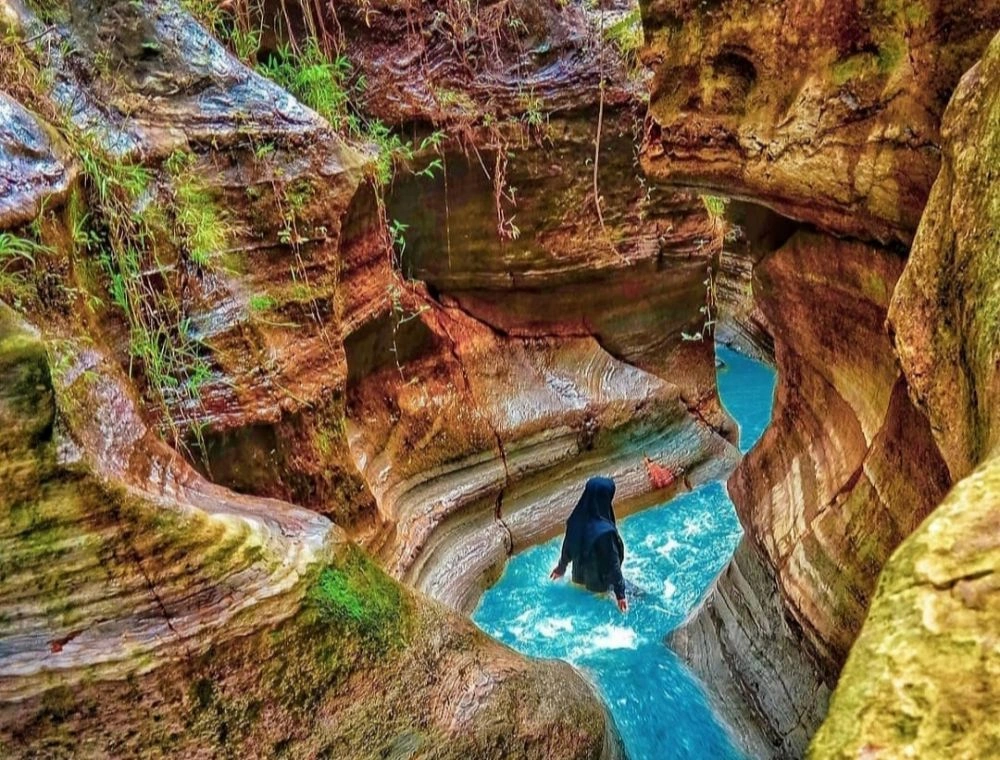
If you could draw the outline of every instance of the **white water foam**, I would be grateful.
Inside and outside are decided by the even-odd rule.
[[[682,544],[676,540],[672,534],[668,535],[666,543],[656,548],[656,553],[660,556],[666,558],[670,557],[672,553],[682,546]]]
[[[537,630],[540,635],[546,638],[555,638],[564,633],[571,633],[573,630],[573,622],[571,618],[552,618],[543,621],[537,626]]]
[[[593,649],[598,650],[625,649],[636,649],[638,645],[638,635],[634,629],[612,624],[606,624],[595,627],[592,642]]]

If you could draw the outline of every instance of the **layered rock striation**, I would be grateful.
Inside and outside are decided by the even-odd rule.
[[[934,310],[957,308],[962,316],[974,312],[954,290],[914,291],[914,275],[923,269],[917,254],[908,262],[905,255],[940,163],[940,119],[956,82],[982,51],[1000,22],[996,3],[955,6],[822,3],[817,17],[783,5],[731,3],[694,6],[684,3],[644,5],[645,58],[655,69],[642,163],[652,177],[765,205],[785,217],[762,236],[754,206],[736,205],[727,212],[730,239],[721,260],[721,333],[727,341],[766,359],[772,343],[779,378],[773,425],[731,478],[729,488],[748,534],[744,545],[699,612],[672,640],[702,672],[757,754],[799,757],[822,716],[826,698],[865,619],[879,573],[893,551],[938,505],[957,476],[955,440],[944,441],[924,398],[943,393],[959,410],[978,406],[962,381],[942,379],[932,352],[891,339],[885,325],[889,300],[916,333],[928,335],[960,318]],[[964,366],[952,348],[952,365]],[[799,230],[788,219],[810,225]]]
[[[914,402],[928,417],[930,428],[957,485],[938,508],[900,548],[886,566],[867,619],[842,673],[827,719],[811,747],[812,757],[853,757],[862,751],[874,757],[945,755],[983,757],[995,753],[1000,738],[997,734],[998,651],[996,635],[1000,596],[997,572],[1000,559],[996,435],[997,364],[1000,351],[996,327],[998,218],[996,159],[1000,145],[1000,38],[995,38],[980,63],[964,77],[945,116],[943,163],[890,311],[895,342]]]
[[[154,756],[181,753],[267,757],[282,752],[305,756],[381,757],[400,748],[456,758],[492,752],[540,757],[621,757],[617,737],[588,685],[564,663],[529,663],[423,598],[412,595],[381,572],[323,516],[282,502],[242,496],[208,483],[157,439],[151,440],[113,369],[96,365],[92,352],[84,352],[65,372],[53,370],[45,342],[4,310],[0,327],[3,517],[2,525],[4,618],[0,627],[0,746],[7,757]],[[105,444],[95,455],[94,435]]]
[[[536,339],[530,341],[499,335],[460,310],[438,307],[419,315],[429,332],[423,352],[400,366],[389,365],[350,388],[348,414],[351,445],[360,470],[396,532],[376,551],[394,575],[463,610],[473,607],[485,582],[497,574],[509,554],[558,531],[577,499],[581,481],[596,471],[615,476],[623,510],[664,499],[669,492],[652,489],[642,461],[646,455],[676,469],[685,468],[693,484],[726,475],[736,462],[735,448],[689,412],[678,388],[612,358],[591,338]]]
[[[46,8],[40,16],[13,1],[2,5],[6,33],[3,108],[17,117],[0,139],[0,164],[17,172],[3,207],[15,258],[3,261],[3,295],[23,316],[3,318],[3,469],[4,615],[0,629],[0,744],[9,756],[146,756],[167,753],[378,757],[403,752],[440,756],[619,757],[614,726],[583,679],[565,664],[529,662],[492,642],[436,604],[388,579],[330,520],[372,541],[399,535],[368,485],[379,481],[357,466],[345,411],[349,389],[395,363],[380,328],[394,311],[393,287],[427,330],[459,323],[478,348],[438,340],[432,351],[504,352],[485,326],[445,308],[392,273],[383,230],[367,226],[374,197],[364,183],[371,161],[285,91],[241,65],[175,3],[93,2]],[[621,388],[634,389],[640,371],[615,363],[589,339],[583,347],[554,345],[534,353],[529,341],[519,340],[529,384],[544,394],[549,355],[578,351],[603,367],[596,381],[584,373],[570,380],[592,387],[596,414],[624,437],[668,411],[694,435],[693,462],[729,445],[693,417],[672,389],[660,393],[646,418],[627,420]],[[345,288],[341,264],[357,261],[379,275],[371,299]],[[460,452],[473,458],[495,457],[496,438],[489,434]],[[344,342],[374,340],[351,368]],[[551,420],[551,410],[523,426],[530,436]],[[449,456],[449,441],[438,440],[427,460]],[[378,436],[389,404],[368,435]],[[556,398],[577,397],[563,386]]]

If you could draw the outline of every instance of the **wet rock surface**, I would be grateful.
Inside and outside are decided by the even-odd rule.
[[[0,51],[0,230],[9,233],[0,289],[20,314],[0,313],[0,596],[0,754],[30,756],[192,754],[577,758],[620,756],[614,728],[586,683],[566,665],[523,660],[391,576],[464,610],[514,551],[553,534],[587,475],[614,474],[626,511],[670,496],[646,475],[645,455],[700,482],[727,475],[736,463],[735,429],[716,398],[711,323],[719,319],[720,338],[776,364],[781,376],[773,426],[729,481],[748,537],[704,604],[672,641],[715,689],[719,703],[755,754],[799,756],[849,655],[829,721],[814,743],[814,756],[990,754],[994,716],[996,366],[996,45],[965,79],[940,130],[950,92],[1000,23],[997,3],[822,3],[808,12],[789,4],[660,2],[643,7],[653,93],[644,130],[637,73],[604,38],[604,24],[628,9],[564,3],[344,3],[323,17],[354,60],[368,112],[415,141],[444,124],[454,132],[442,145],[402,160],[396,183],[376,193],[377,155],[236,59],[175,2],[99,0],[31,8],[5,0],[0,23],[16,42]],[[198,241],[188,228],[193,207],[218,210],[216,240]],[[272,54],[306,22],[286,14],[260,46]],[[722,213],[682,188],[699,188],[749,200]],[[640,177],[632,148],[642,134],[642,167],[668,190]],[[184,366],[159,366],[174,346]]]
[[[797,625],[787,619],[784,603],[771,571],[754,546],[744,539],[696,615],[672,633],[667,642],[711,689],[714,701],[752,758],[801,758],[818,726],[826,714],[830,691]]]
[[[72,170],[61,156],[64,150],[55,134],[19,103],[0,91],[0,188],[0,229],[14,228],[28,223],[40,213],[43,201],[54,199],[58,202],[65,197],[73,178]]]

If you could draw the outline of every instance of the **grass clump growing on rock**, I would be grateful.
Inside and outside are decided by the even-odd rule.
[[[165,202],[156,196],[151,169],[109,154],[84,136],[78,150],[89,192],[93,234],[87,238],[87,249],[100,262],[111,301],[125,316],[129,329],[130,368],[141,367],[155,401],[165,410],[176,403],[198,402],[201,388],[211,373],[173,283],[176,275],[188,262],[203,267],[224,242],[225,234],[211,198],[197,180],[186,176],[188,160],[173,155],[164,165],[168,176],[176,176],[171,200]],[[83,227],[83,220],[71,220],[71,228]],[[171,226],[168,217],[173,216],[177,224]]]
[[[204,182],[193,169],[194,155],[184,151],[175,151],[167,160],[164,165],[170,177],[172,197],[171,210],[176,222],[176,241],[182,245],[192,262],[202,267],[208,266],[213,256],[225,248],[230,232],[212,194]]]
[[[47,252],[46,247],[30,237],[21,236],[8,232],[1,232],[0,237],[0,298],[8,299],[16,306],[24,299],[30,296],[31,291],[28,274],[36,264],[36,254]]]
[[[637,76],[641,69],[639,55],[644,44],[644,37],[640,10],[636,7],[603,31],[605,40],[615,46],[627,64],[633,76]]]
[[[720,196],[702,195],[701,200],[709,216],[715,219],[721,219],[725,214],[728,203],[728,199]]]
[[[321,50],[317,41],[311,37],[297,54],[288,43],[283,45],[258,66],[258,71],[272,80],[322,116],[337,129],[344,129],[349,126],[347,108],[351,89],[350,79],[352,72],[352,67],[348,57],[341,55],[329,57]]]

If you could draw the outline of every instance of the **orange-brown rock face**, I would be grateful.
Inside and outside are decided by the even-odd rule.
[[[705,3],[671,0],[644,4],[645,60],[655,68],[643,162],[651,176],[768,204],[785,215],[834,232],[872,240],[910,242],[939,165],[939,123],[952,89],[988,42],[1000,22],[1000,5],[993,0],[973,3],[938,0],[898,3],[846,0],[763,3],[745,0]]]
[[[0,583],[0,743],[5,757],[145,757],[165,755],[272,757],[277,750],[299,756],[380,757],[402,742],[442,757],[469,757],[496,750],[537,758],[620,757],[615,733],[587,684],[565,663],[530,663],[422,597],[400,587],[367,559],[325,517],[286,503],[240,495],[205,481],[144,426],[123,376],[93,348],[75,349],[60,340],[56,363],[50,363],[43,339],[0,305]]]
[[[898,757],[990,757],[1000,745],[1000,650],[996,634],[1000,626],[1000,460],[997,452],[1000,342],[997,329],[1000,228],[1000,187],[996,176],[1000,146],[1000,39],[995,38],[980,63],[966,74],[949,107],[944,122],[943,164],[915,240],[912,254],[894,294],[890,314],[901,363],[916,404],[928,415],[934,437],[957,484],[940,505],[888,561],[865,623],[845,666],[826,721],[809,749],[811,758]]]
[[[608,105],[623,105],[633,100],[632,85],[618,50],[602,41],[599,12],[579,3],[538,3],[531,0],[489,0],[473,4],[457,4],[443,0],[429,2],[384,0],[352,2],[336,4],[337,24],[342,28],[348,54],[365,76],[367,83],[363,109],[391,124],[418,122],[482,123],[483,115],[519,120],[530,111],[543,120],[547,114],[585,110],[595,103],[602,77],[605,81],[605,98]],[[628,7],[628,3],[603,3],[602,7]]]
[[[741,728],[752,751],[780,757],[800,757],[825,712],[826,698],[863,623],[881,568],[896,547],[942,499],[951,481],[927,422],[911,403],[884,326],[889,300],[905,261],[897,254],[862,243],[837,240],[816,232],[799,232],[753,267],[753,296],[773,336],[779,379],[771,425],[753,450],[746,455],[729,481],[729,490],[747,533],[746,542],[699,614],[672,637],[672,643],[718,691],[725,710]],[[756,697],[749,708],[733,682]]]
[[[347,370],[338,318],[340,224],[363,179],[364,155],[340,138],[327,123],[280,88],[237,62],[195,20],[179,11],[150,13],[142,4],[97,2],[70,5],[48,35],[63,42],[45,47],[34,62],[46,72],[37,78],[34,108],[47,114],[86,158],[82,163],[86,191],[102,208],[88,217],[96,228],[86,244],[74,243],[70,267],[82,291],[96,285],[88,307],[119,360],[143,390],[152,414],[212,467],[221,438],[240,450],[246,462],[242,472],[229,459],[217,458],[219,482],[308,505],[347,524],[371,522],[374,507],[349,459],[342,421]],[[70,211],[70,225],[82,225],[84,187],[79,187]],[[26,37],[45,28],[25,10],[16,15]],[[64,193],[51,195],[50,214],[66,198]],[[130,245],[130,237],[142,237],[144,245]],[[48,77],[56,83],[49,91],[42,87]],[[254,484],[244,476],[255,469]]]
[[[779,378],[773,425],[729,481],[753,553],[744,547],[696,618],[673,639],[747,726],[763,713],[750,744],[782,757],[801,755],[823,711],[825,689],[832,686],[865,618],[880,571],[893,551],[940,502],[955,477],[968,473],[986,447],[988,424],[969,373],[941,369],[967,366],[954,334],[937,326],[960,324],[972,312],[953,284],[973,274],[979,283],[989,281],[974,264],[939,278],[941,263],[906,262],[904,250],[913,238],[941,160],[941,116],[959,78],[981,53],[1000,24],[998,3],[882,2],[751,3],[738,0],[718,3],[663,2],[643,4],[647,60],[655,69],[641,161],[652,177],[682,187],[702,188],[768,207],[784,217],[768,236],[779,246],[772,254],[760,249],[755,215],[731,206],[726,217],[743,231],[721,257],[720,308],[722,338],[767,357],[770,331]],[[819,229],[782,242],[790,218]],[[894,327],[903,326],[906,338],[891,340],[884,322],[891,297]],[[942,221],[936,228],[944,241],[956,238],[958,226]],[[777,609],[790,621],[777,627],[760,616]],[[793,649],[805,650],[816,664],[790,656]],[[776,642],[772,657],[759,648],[764,639]],[[980,223],[964,222],[970,230],[989,229]],[[975,300],[988,300],[983,285]]]
[[[325,336],[335,333],[349,345],[346,375],[359,388],[371,373],[419,359],[452,365],[451,353],[437,344],[422,345],[429,330],[410,314],[445,302],[510,337],[527,355],[535,350],[528,338],[545,338],[537,363],[562,341],[596,338],[601,362],[614,357],[669,380],[692,416],[731,439],[733,427],[716,399],[712,345],[706,327],[707,278],[718,254],[721,232],[699,200],[646,187],[634,159],[637,122],[631,82],[615,47],[602,43],[598,17],[576,5],[485,4],[470,12],[473,28],[499,28],[498,35],[456,39],[456,18],[428,4],[337,7],[348,54],[367,83],[363,103],[369,114],[401,127],[408,122],[444,124],[452,133],[438,152],[428,151],[411,161],[414,171],[437,157],[441,165],[427,176],[401,174],[386,191],[386,216],[397,229],[395,245],[380,224],[378,202],[364,188],[355,194],[343,222],[328,225],[310,216],[310,227],[327,231],[319,253],[339,235],[337,263],[309,260],[308,285],[321,289],[318,326]],[[330,350],[323,377],[327,384],[318,399],[306,385],[303,406],[293,380],[276,388],[281,415],[212,425],[202,433],[209,474],[236,489],[291,500],[323,510],[372,546],[399,532],[391,504],[381,504],[375,519],[364,487],[345,473],[343,433],[336,424],[342,409],[341,356]],[[277,296],[278,303],[259,316],[281,338],[303,321]],[[260,284],[261,295],[302,289],[302,278],[292,269],[293,284],[269,262],[253,271],[274,279]],[[606,81],[597,185],[604,222],[598,218],[593,172],[602,73]],[[405,276],[427,283],[434,298],[403,296],[408,287],[393,271],[396,256]],[[492,435],[474,439],[480,455],[500,455]],[[457,455],[441,436],[425,443],[443,459]],[[515,446],[520,432],[511,429],[506,445]],[[385,380],[384,372],[367,382],[374,387]],[[274,231],[261,230],[263,240],[273,240]],[[583,372],[568,382],[589,382]],[[474,408],[481,402],[468,397],[462,402]],[[490,331],[469,321],[474,332]]]
[[[838,241],[818,234],[799,233],[755,269],[755,296],[774,334],[779,378],[772,424],[756,448],[744,459],[730,483],[731,492],[751,541],[766,553],[793,616],[826,661],[831,682],[860,626],[879,570],[891,551],[941,499],[949,481],[925,421],[911,407],[883,325],[889,299],[904,262],[896,255],[864,244]]]
[[[38,49],[16,42],[35,90],[16,92],[56,125],[68,147],[3,95],[18,132],[0,126],[0,164],[18,168],[17,193],[2,200],[20,247],[0,289],[40,330],[0,314],[0,597],[0,755],[15,757],[194,755],[379,757],[405,750],[456,758],[515,752],[537,758],[619,757],[614,726],[583,679],[566,665],[530,662],[495,644],[425,597],[400,586],[349,543],[327,514],[355,530],[372,528],[375,503],[348,447],[344,407],[349,373],[343,341],[392,311],[391,273],[374,263],[376,305],[341,290],[341,262],[376,263],[373,231],[340,228],[350,206],[361,205],[362,155],[282,90],[243,67],[174,3],[84,2],[50,10],[45,25],[17,3],[0,7],[20,38],[42,33],[55,41]],[[205,474],[197,472],[159,436],[172,425],[201,441]],[[396,357],[384,343],[362,354],[359,381]],[[222,233],[208,242],[189,233],[190,216]],[[155,362],[183,346],[184,365]],[[478,457],[494,457],[492,437],[481,442]],[[36,230],[22,227],[46,202]],[[75,105],[63,122],[59,105]]]
[[[516,189],[517,205],[510,211],[520,233],[515,239],[499,239],[490,220],[495,217],[493,187],[475,156],[448,155],[445,176],[433,183],[416,178],[395,187],[389,213],[409,222],[402,262],[404,272],[452,299],[468,313],[509,335],[525,337],[594,336],[610,354],[686,388],[691,406],[715,403],[713,353],[710,340],[684,341],[683,334],[700,334],[707,317],[699,311],[706,304],[707,280],[716,264],[722,234],[699,198],[646,186],[633,159],[634,123],[631,111],[622,111],[605,120],[598,185],[603,207],[603,229],[594,207],[592,177],[594,118],[551,119],[544,141],[530,141],[513,152],[506,169],[507,182]],[[723,419],[717,408],[710,416],[721,426]],[[493,153],[485,152],[481,160],[491,165]]]

